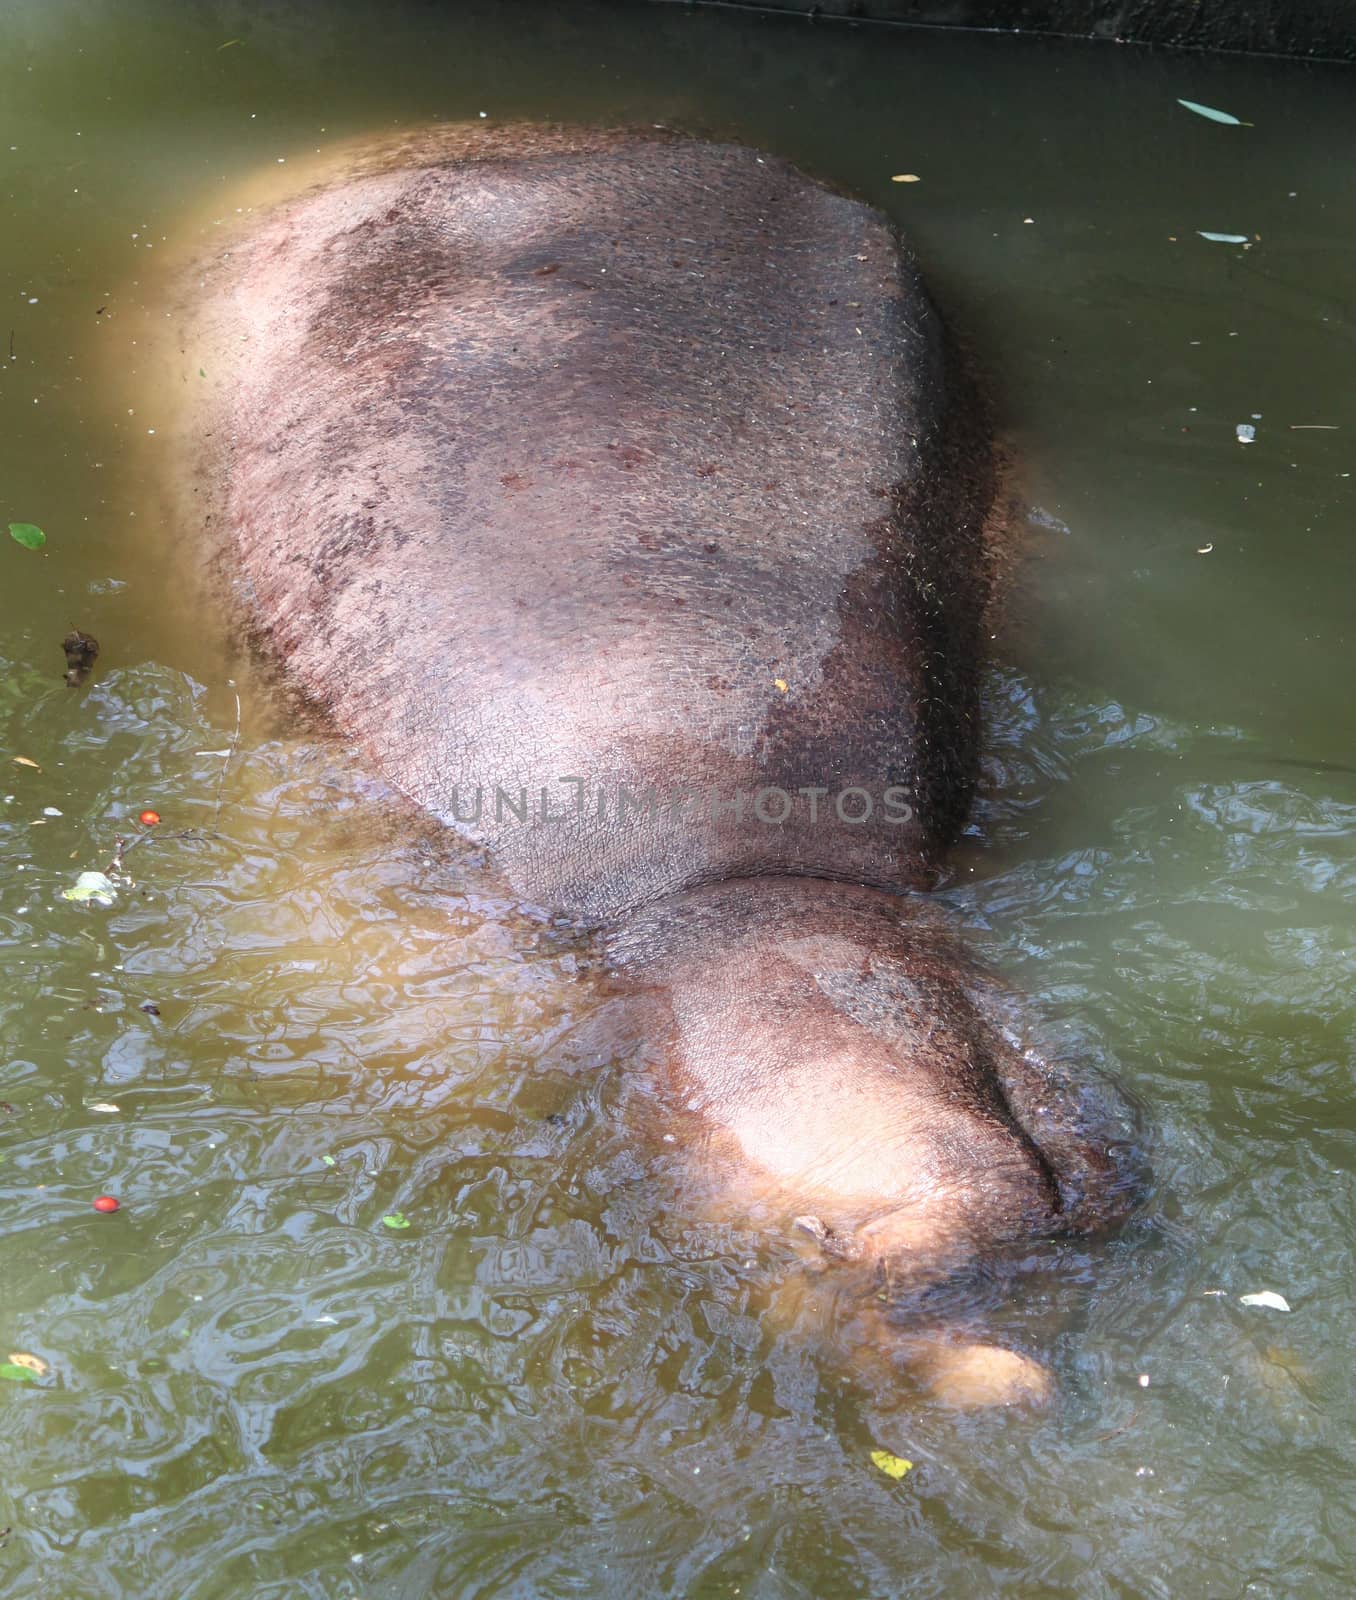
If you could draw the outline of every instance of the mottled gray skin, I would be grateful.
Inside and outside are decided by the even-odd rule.
[[[955,947],[918,900],[968,812],[976,762],[981,633],[991,587],[993,466],[978,411],[897,234],[879,214],[756,152],[662,134],[448,128],[355,157],[343,176],[271,209],[205,277],[184,350],[216,379],[215,413],[199,460],[199,486],[242,604],[292,677],[405,793],[453,825],[477,787],[552,792],[564,813],[567,775],[616,793],[866,788],[877,802],[869,822],[842,823],[830,803],[778,826],[750,815],[593,814],[532,826],[488,814],[459,830],[487,846],[517,894],[604,929],[612,965],[642,1010],[674,1104],[699,1113],[702,1151],[733,1185],[798,1215],[835,1251],[903,1261],[911,1277],[942,1272],[1016,1238],[1097,1224],[1116,1206],[1110,1165],[1034,1067],[987,1018]],[[913,808],[907,821],[882,815],[887,786]]]

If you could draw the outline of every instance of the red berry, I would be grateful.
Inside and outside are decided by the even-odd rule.
[[[141,812],[139,816],[139,820],[142,825],[146,827],[153,827],[159,824],[161,820],[159,813],[152,809],[146,809]]]
[[[112,1213],[118,1211],[120,1207],[118,1199],[104,1194],[93,1201],[93,1208],[97,1211],[103,1213]]]

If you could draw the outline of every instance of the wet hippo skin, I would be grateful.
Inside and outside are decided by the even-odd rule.
[[[753,150],[647,133],[521,129],[447,128],[356,151],[343,171],[252,219],[239,243],[198,278],[184,348],[220,376],[193,463],[215,549],[251,624],[310,698],[406,795],[488,850],[516,894],[600,929],[614,974],[635,997],[675,1102],[701,1119],[701,1156],[817,1233],[829,1255],[884,1263],[921,1283],[1021,1237],[1101,1226],[1121,1205],[1112,1161],[985,1009],[960,953],[922,896],[969,811],[978,750],[978,682],[997,541],[995,473],[982,413],[898,237],[882,215]]]

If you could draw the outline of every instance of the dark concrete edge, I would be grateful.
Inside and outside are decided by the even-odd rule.
[[[647,0],[654,3],[800,17],[820,23],[974,31],[1158,46],[1177,50],[1256,55],[1348,64],[1356,61],[1356,5],[1350,0]]]

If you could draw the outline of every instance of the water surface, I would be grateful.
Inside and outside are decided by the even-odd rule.
[[[385,1596],[1341,1595],[1353,1587],[1353,1261],[1356,807],[1352,730],[1353,150],[1356,104],[1344,69],[626,6],[15,4],[0,57],[0,186],[9,214],[0,278],[0,518],[41,524],[46,550],[0,549],[4,997],[0,1006],[0,1347],[48,1364],[39,1382],[0,1382],[0,1577],[15,1600]],[[163,312],[163,254],[201,248],[245,181],[371,129],[484,114],[661,123],[761,144],[889,209],[905,228],[942,303],[989,371],[1032,525],[992,675],[985,793],[946,894],[985,959],[1033,998],[1055,1050],[1115,1072],[1145,1107],[1155,1179],[1147,1217],[1058,1273],[1031,1277],[998,1321],[1051,1360],[1062,1398],[1049,1414],[956,1416],[916,1400],[886,1408],[769,1308],[789,1258],[785,1242],[683,1210],[677,1177],[626,1138],[626,1064],[569,1071],[569,1039],[589,1007],[577,941],[497,900],[473,872],[406,826],[378,781],[257,695],[179,577],[200,530],[163,509],[173,398],[143,401],[147,330]],[[78,871],[103,866],[149,804],[167,836],[128,858],[136,880],[110,909],[61,900]],[[68,691],[58,641],[75,624],[104,645],[92,683]],[[1220,127],[1181,109],[1179,96],[1227,109],[1253,126]],[[916,1463],[897,1484],[870,1463],[878,1447]],[[1289,1314],[1239,1304],[1264,1288],[1287,1297]]]

